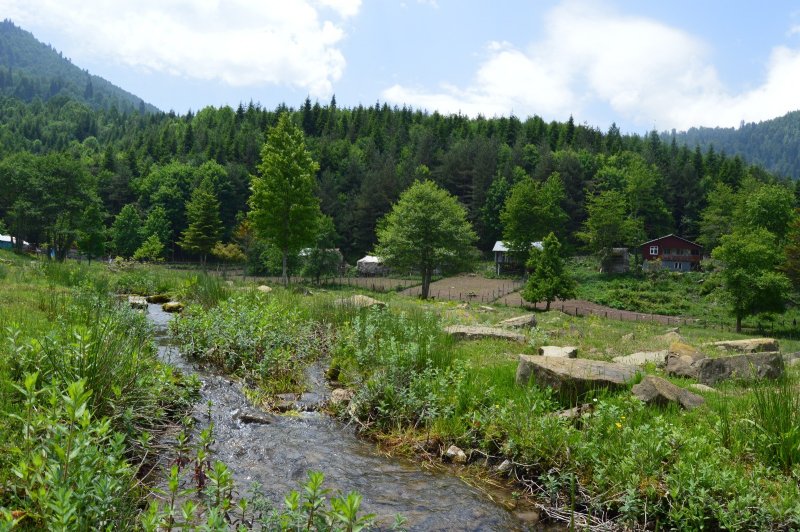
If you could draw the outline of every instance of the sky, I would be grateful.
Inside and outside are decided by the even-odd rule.
[[[731,127],[781,116],[800,107],[800,6],[790,1],[684,0],[657,1],[617,0],[140,0],[0,0],[0,13],[69,57],[76,65],[106,79],[166,111],[184,112],[205,107],[257,102],[270,109],[281,103],[297,108],[307,97],[326,105],[335,93],[338,106],[373,105],[377,102],[469,116],[540,116],[548,121],[569,119],[605,130],[614,122],[625,132],[684,130],[694,126]]]

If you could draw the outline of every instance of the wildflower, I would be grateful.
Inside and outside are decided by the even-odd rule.
[[[618,422],[615,423],[615,424],[618,429],[621,429],[622,428],[622,424]]]

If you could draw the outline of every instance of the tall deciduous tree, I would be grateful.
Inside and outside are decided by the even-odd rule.
[[[790,284],[788,278],[776,269],[781,259],[780,251],[776,245],[774,235],[762,228],[736,232],[722,237],[719,245],[712,253],[712,257],[721,263],[722,269],[718,274],[721,278],[725,296],[730,304],[732,313],[736,319],[736,331],[741,332],[742,319],[749,315],[764,312],[780,312],[784,310],[785,300]]]
[[[270,132],[261,152],[262,162],[258,167],[260,175],[253,178],[251,195],[249,201],[251,210],[249,215],[257,235],[269,241],[279,249],[282,255],[282,275],[284,284],[288,284],[287,264],[290,253],[297,253],[301,249],[312,244],[316,235],[317,220],[320,215],[319,199],[315,196],[315,174],[318,168],[306,148],[302,131],[291,122],[288,113],[284,113]]]
[[[550,232],[558,232],[564,225],[568,217],[560,206],[565,197],[564,187],[560,176],[557,172],[550,175],[544,183],[539,183],[526,176],[513,186],[500,216],[503,226],[504,241],[511,251],[526,263],[533,242],[540,241]]]
[[[201,263],[205,267],[207,255],[219,239],[222,229],[219,212],[220,208],[218,200],[214,193],[213,184],[206,179],[192,192],[191,199],[186,205],[186,217],[189,227],[181,234],[181,239],[178,243],[183,250],[201,255]]]
[[[561,256],[561,245],[556,236],[552,232],[544,239],[542,249],[533,248],[527,266],[532,272],[527,281],[522,293],[524,299],[531,302],[546,301],[546,310],[549,310],[551,302],[557,299],[567,299],[575,296],[575,282],[565,270],[564,260]]]
[[[467,219],[466,210],[453,196],[430,181],[417,181],[402,194],[390,213],[381,221],[377,233],[378,243],[374,252],[389,266],[404,269],[417,269],[422,276],[422,299],[428,298],[431,278],[435,269],[456,269],[470,263],[474,256],[473,245],[477,237]]]
[[[338,238],[332,218],[326,215],[322,215],[318,220],[317,236],[313,247],[307,248],[304,250],[302,258],[303,264],[303,274],[310,277],[313,277],[318,285],[322,275],[332,275],[336,273],[342,262],[342,256],[340,252],[334,248],[335,243]]]
[[[612,248],[619,246],[632,246],[644,239],[644,232],[641,221],[632,217],[625,198],[622,193],[615,190],[607,190],[589,199],[587,206],[588,217],[584,225],[584,230],[577,236],[586,243],[590,250],[597,254],[600,259],[601,267],[606,270],[612,255]]]
[[[116,217],[111,228],[111,238],[113,251],[119,256],[126,258],[131,258],[142,242],[142,238],[140,233],[141,225],[141,218],[134,204],[128,204],[123,207]]]

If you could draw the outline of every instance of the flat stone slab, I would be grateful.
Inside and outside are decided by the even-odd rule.
[[[538,385],[550,387],[574,400],[585,393],[597,388],[614,389],[624,388],[639,372],[631,366],[595,360],[583,359],[574,359],[542,356],[520,355],[516,376],[516,384],[525,386],[532,380]]]
[[[512,328],[533,328],[537,326],[537,322],[535,314],[532,313],[507,319],[500,322],[497,325],[501,327]]]
[[[665,406],[671,403],[676,403],[686,409],[692,409],[704,404],[705,400],[700,396],[675,385],[670,382],[656,376],[648,375],[639,383],[632,387],[632,394],[648,405]]]
[[[697,377],[698,381],[703,384],[712,385],[718,382],[731,379],[741,379],[745,380],[758,379],[776,379],[783,375],[785,368],[784,360],[781,354],[777,352],[769,352],[765,353],[755,353],[703,359],[697,363],[698,370]]]
[[[779,351],[779,346],[777,340],[770,338],[756,338],[752,339],[736,340],[715,342],[708,345],[730,352],[737,353],[750,353],[773,352]]]
[[[663,351],[645,352],[638,352],[627,355],[614,357],[612,360],[616,363],[640,367],[652,362],[656,367],[660,367],[662,368],[666,366],[666,361],[669,351],[667,350],[661,350]]]
[[[334,304],[337,306],[346,306],[360,308],[368,308],[374,306],[382,308],[386,307],[386,303],[365,295],[357,294],[347,298],[337,299]]]
[[[541,346],[538,350],[540,356],[558,357],[565,358],[577,358],[578,349],[574,346]]]
[[[172,299],[168,295],[164,294],[157,294],[153,295],[146,296],[146,302],[153,304],[161,304],[169,302]]]
[[[527,341],[526,335],[504,329],[495,327],[479,326],[474,326],[454,325],[444,328],[445,333],[450,335],[457,339],[471,340],[486,339],[498,339],[514,341],[523,343]]]

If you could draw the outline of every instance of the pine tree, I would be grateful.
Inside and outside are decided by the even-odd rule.
[[[210,181],[206,179],[193,192],[190,200],[186,205],[186,216],[189,227],[181,234],[181,239],[178,243],[180,247],[189,252],[199,254],[201,258],[201,263],[205,269],[207,255],[219,239],[222,229],[219,212],[220,204],[213,191],[213,186]]]
[[[270,131],[261,153],[262,161],[258,168],[260,175],[253,178],[251,195],[249,199],[251,210],[249,215],[257,235],[275,245],[282,253],[282,275],[284,284],[288,284],[288,257],[290,252],[296,252],[314,242],[317,226],[317,220],[321,214],[318,199],[315,194],[317,164],[306,149],[302,131],[293,124],[288,113],[284,113],[280,117],[277,125]]]
[[[523,290],[522,295],[524,299],[530,302],[546,301],[546,310],[550,309],[551,302],[557,299],[565,300],[575,296],[575,282],[565,270],[564,261],[561,255],[561,244],[552,232],[543,240],[543,246],[541,250],[534,248],[526,267],[532,271]]]

